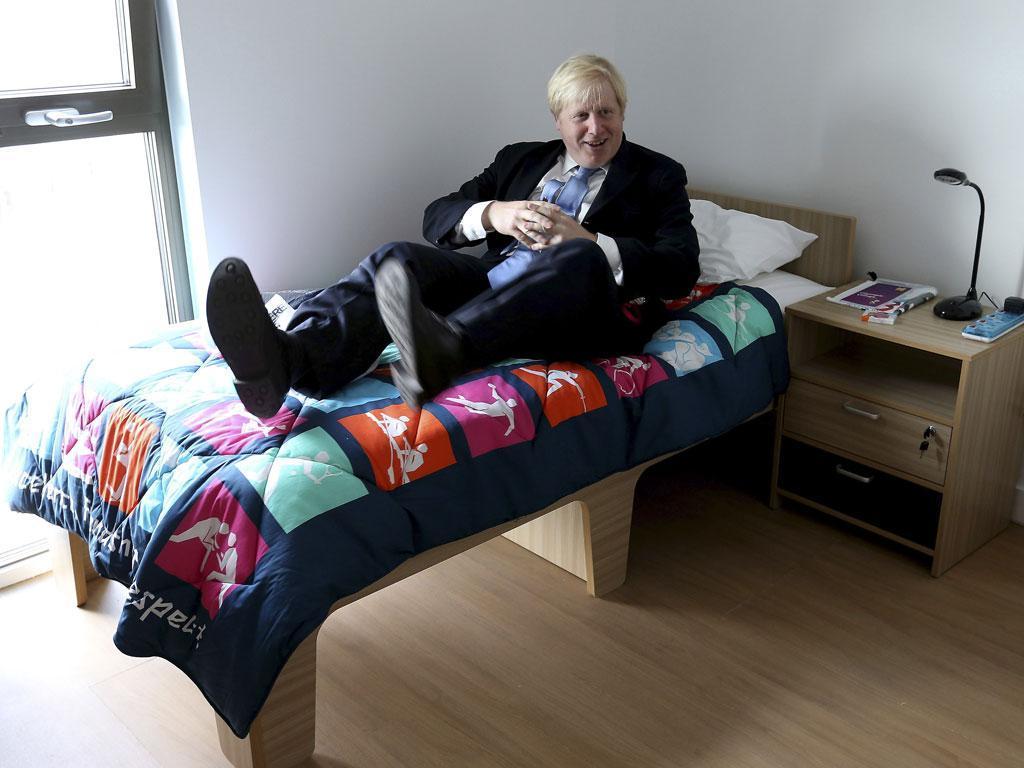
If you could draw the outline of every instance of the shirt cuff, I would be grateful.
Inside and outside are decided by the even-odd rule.
[[[472,205],[465,213],[461,220],[457,223],[454,229],[455,239],[461,242],[472,242],[486,239],[487,232],[483,225],[482,220],[483,211],[492,201],[483,201]]]
[[[623,270],[621,257],[618,245],[614,238],[601,234],[597,234],[597,244],[603,250],[617,285],[622,286],[623,282]]]

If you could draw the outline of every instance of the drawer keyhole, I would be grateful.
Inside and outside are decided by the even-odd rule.
[[[925,428],[923,435],[923,439],[919,446],[920,453],[920,457],[923,458],[925,453],[928,449],[930,444],[930,440],[936,433],[934,426],[930,425]]]

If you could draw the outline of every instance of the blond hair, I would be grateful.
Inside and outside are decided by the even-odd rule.
[[[590,105],[596,103],[601,86],[606,82],[611,86],[621,111],[624,115],[627,100],[625,82],[613,64],[605,58],[592,54],[581,54],[569,58],[556,69],[548,83],[547,94],[549,107],[553,116],[557,117],[569,103],[574,102]]]

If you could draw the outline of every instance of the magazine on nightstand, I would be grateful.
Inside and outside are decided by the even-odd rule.
[[[904,303],[911,302],[929,293],[933,296],[937,293],[937,289],[930,285],[887,279],[877,279],[865,281],[835,296],[827,296],[826,300],[834,303],[866,310],[875,308],[883,304],[894,302]]]

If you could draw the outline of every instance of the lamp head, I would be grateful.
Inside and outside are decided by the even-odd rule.
[[[956,185],[964,185],[968,184],[968,180],[966,174],[956,169],[950,168],[944,168],[934,172],[934,179],[945,184]]]

